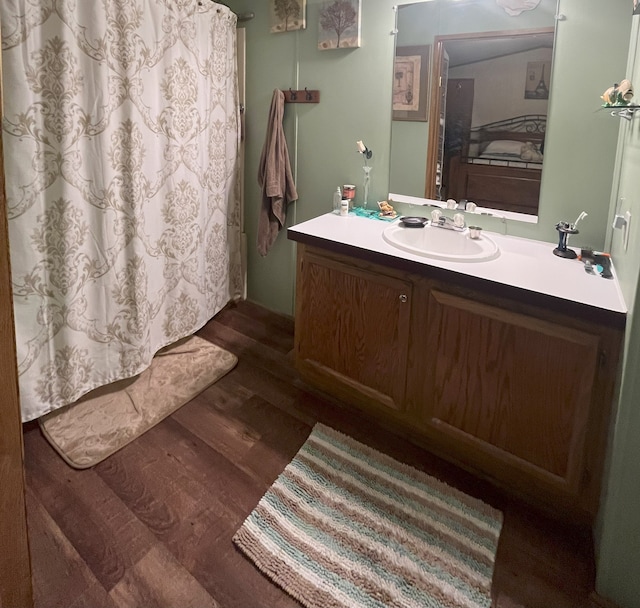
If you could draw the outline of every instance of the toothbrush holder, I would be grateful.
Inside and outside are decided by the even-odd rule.
[[[569,235],[574,234],[578,234],[579,232],[575,227],[575,225],[567,222],[559,222],[555,227],[559,234],[559,242],[557,247],[552,251],[556,256],[568,259],[575,259],[577,256],[576,252],[568,248],[567,243]]]

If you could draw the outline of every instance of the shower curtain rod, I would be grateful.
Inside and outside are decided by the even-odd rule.
[[[241,13],[237,15],[238,22],[245,22],[250,20],[254,18],[255,14],[254,12],[247,12],[245,13]],[[233,11],[226,3],[219,0],[210,0],[213,2],[224,6],[228,8]],[[202,0],[198,1],[199,5],[203,4]]]

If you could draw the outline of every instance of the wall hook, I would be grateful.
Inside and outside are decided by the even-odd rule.
[[[290,88],[287,90],[283,90],[285,97],[285,103],[319,103],[320,97],[320,90],[309,90],[306,86],[303,90],[293,90]]]

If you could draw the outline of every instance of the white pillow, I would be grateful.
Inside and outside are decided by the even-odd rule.
[[[490,142],[484,150],[482,154],[508,154],[520,157],[524,143],[519,141],[505,140],[495,140]]]

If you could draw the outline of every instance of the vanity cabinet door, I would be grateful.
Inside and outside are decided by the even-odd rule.
[[[298,249],[295,344],[297,367],[304,379],[336,397],[363,405],[399,411],[404,405],[409,326],[412,302],[412,282],[389,275],[382,268],[365,263],[354,264],[342,262],[339,258],[313,254],[313,250],[299,244]]]
[[[550,491],[564,496],[576,496],[583,492],[586,480],[586,453],[593,402],[601,393],[597,389],[601,340],[598,333],[571,326],[571,319],[554,321],[512,311],[501,307],[435,289],[430,292],[426,343],[430,345],[421,396],[423,424],[462,461],[526,492]]]

